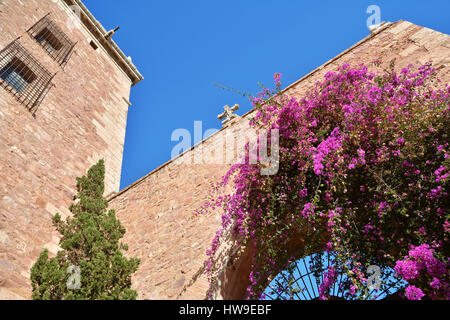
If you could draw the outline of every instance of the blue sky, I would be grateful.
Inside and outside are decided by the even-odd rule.
[[[132,60],[146,79],[132,88],[130,99],[133,105],[129,109],[122,170],[121,189],[137,180],[170,159],[171,150],[178,142],[171,142],[171,133],[178,128],[185,128],[192,132],[195,120],[203,121],[203,129],[220,128],[221,124],[216,118],[226,104],[231,105],[238,104],[242,107],[237,113],[241,115],[250,110],[250,102],[238,94],[221,89],[213,84],[218,83],[251,93],[258,93],[258,81],[271,87],[274,72],[281,72],[283,86],[287,86],[346,49],[369,34],[366,24],[369,15],[365,11],[370,4],[380,6],[382,21],[397,21],[401,19],[445,33],[450,34],[450,0],[391,1],[365,0],[342,1],[226,0],[184,0],[172,1],[134,0],[122,1],[100,0],[84,0],[85,4],[107,30],[120,26],[120,30],[114,35],[114,40]]]

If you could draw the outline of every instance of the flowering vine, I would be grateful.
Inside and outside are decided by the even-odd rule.
[[[329,289],[336,280],[337,269],[346,275],[345,289],[348,298],[367,297],[367,268],[371,265],[395,269],[395,277],[408,282],[401,295],[409,299],[446,299],[450,298],[449,269],[449,174],[450,86],[437,79],[436,72],[429,63],[417,68],[411,65],[396,72],[394,62],[382,70],[380,61],[375,61],[373,73],[363,64],[353,67],[345,63],[334,72],[329,72],[299,100],[281,91],[281,74],[274,74],[275,90],[265,89],[251,100],[257,113],[250,123],[251,127],[278,129],[280,136],[280,150],[279,171],[273,176],[260,175],[260,164],[241,163],[233,165],[219,184],[222,188],[232,182],[233,192],[215,197],[201,208],[199,212],[223,210],[222,227],[217,233],[208,252],[207,270],[211,283],[210,298],[216,289],[217,256],[223,242],[231,235],[236,247],[244,247],[250,243],[254,246],[247,295],[250,300],[264,297],[263,292],[272,278],[299,258],[322,251],[333,253],[335,266],[327,269],[320,290],[320,299],[329,299]]]

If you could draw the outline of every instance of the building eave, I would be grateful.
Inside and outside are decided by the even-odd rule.
[[[143,80],[142,74],[138,71],[136,67],[125,55],[115,42],[110,38],[106,39],[105,35],[107,32],[105,28],[101,24],[86,7],[81,0],[62,0],[67,6],[78,6],[80,9],[80,21],[86,28],[92,36],[102,47],[110,57],[125,73],[130,79],[133,85],[134,85]]]

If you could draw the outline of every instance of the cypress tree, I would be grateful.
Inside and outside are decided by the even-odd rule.
[[[47,249],[43,251],[31,269],[32,298],[42,300],[78,299],[95,300],[107,300],[111,299],[120,300],[132,300],[137,298],[137,292],[131,288],[131,276],[138,268],[140,260],[133,258],[127,259],[121,252],[128,249],[127,245],[119,242],[125,233],[125,229],[116,217],[114,210],[107,210],[107,200],[103,197],[105,169],[104,161],[100,160],[97,164],[89,169],[87,175],[77,179],[77,194],[74,198],[74,202],[69,208],[72,216],[63,221],[58,213],[52,219],[53,224],[62,236],[59,244],[62,250],[57,253],[56,257],[49,258]]]

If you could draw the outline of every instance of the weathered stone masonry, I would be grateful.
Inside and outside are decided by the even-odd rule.
[[[53,81],[54,86],[39,107],[35,117],[9,93],[0,88],[0,299],[28,299],[32,296],[28,270],[44,247],[54,254],[58,249],[58,235],[51,225],[51,217],[57,212],[68,215],[68,208],[75,192],[75,177],[83,175],[90,166],[103,157],[106,161],[106,194],[118,191],[130,89],[132,85],[142,80],[142,76],[112,41],[105,38],[106,32],[79,0],[0,0],[0,50],[20,36],[19,42],[52,74],[57,73]],[[126,189],[109,197],[110,207],[116,209],[119,217],[127,230],[124,241],[129,244],[128,255],[141,258],[141,266],[132,279],[141,299],[204,299],[209,284],[202,269],[211,241],[220,224],[220,215],[193,216],[193,212],[205,202],[211,189],[230,166],[226,164],[188,164],[200,149],[197,145],[176,159],[165,164]],[[419,64],[432,60],[444,83],[450,80],[450,36],[403,21],[395,23],[382,25],[369,36],[287,88],[287,93],[299,97],[327,72],[347,62],[353,65],[381,58],[385,63],[395,57],[399,68],[410,63]],[[63,70],[26,31],[47,13],[76,45],[71,57]],[[232,120],[227,126],[201,143],[205,153],[220,152],[224,135],[239,135],[248,125],[250,112],[241,118]],[[224,281],[218,295],[223,298],[243,298],[245,285],[234,285],[246,282],[246,262],[242,261],[240,269],[231,275],[232,281]],[[81,14],[80,19],[70,10],[69,6],[77,6]]]
[[[129,255],[142,258],[141,264],[133,279],[140,299],[204,299],[208,288],[208,283],[202,267],[206,257],[205,251],[209,248],[215,233],[220,227],[220,215],[201,216],[195,217],[192,213],[205,202],[213,185],[228,169],[229,165],[182,164],[186,158],[192,158],[198,147],[194,147],[174,161],[170,161],[110,199],[110,206],[116,209],[118,216],[127,230],[124,241],[130,245]],[[411,63],[422,64],[431,60],[437,69],[442,80],[448,83],[450,76],[450,36],[404,21],[394,23],[382,25],[369,36],[287,88],[287,93],[296,97],[302,97],[309,88],[326,73],[345,63],[355,65],[363,62],[368,64],[379,57],[386,63],[396,57],[398,69]],[[239,129],[248,126],[248,118],[252,116],[252,111],[238,120],[234,120],[223,129],[203,142],[203,148],[205,153],[220,149],[221,137],[227,133],[240,132]],[[235,284],[245,281],[247,275],[243,267],[236,276],[219,290],[219,297],[239,299],[243,298],[245,286]]]
[[[78,0],[57,0],[0,1],[0,51],[17,37],[24,48],[52,74],[57,73],[53,81],[53,86],[37,111],[35,117],[8,92],[0,87],[0,299],[20,299],[32,297],[29,276],[30,267],[44,248],[48,248],[52,254],[56,253],[59,240],[51,222],[51,217],[57,212],[68,215],[68,209],[76,190],[76,177],[85,174],[87,169],[101,158],[106,158],[106,194],[119,191],[122,157],[130,90],[131,86],[141,80],[141,76],[130,62],[126,62],[110,40],[104,40],[103,31]],[[44,48],[27,34],[27,30],[49,12],[51,20],[76,44],[71,58],[63,68],[51,58]],[[80,5],[81,20],[70,10],[69,5]],[[90,44],[91,40],[97,45],[96,51]]]

